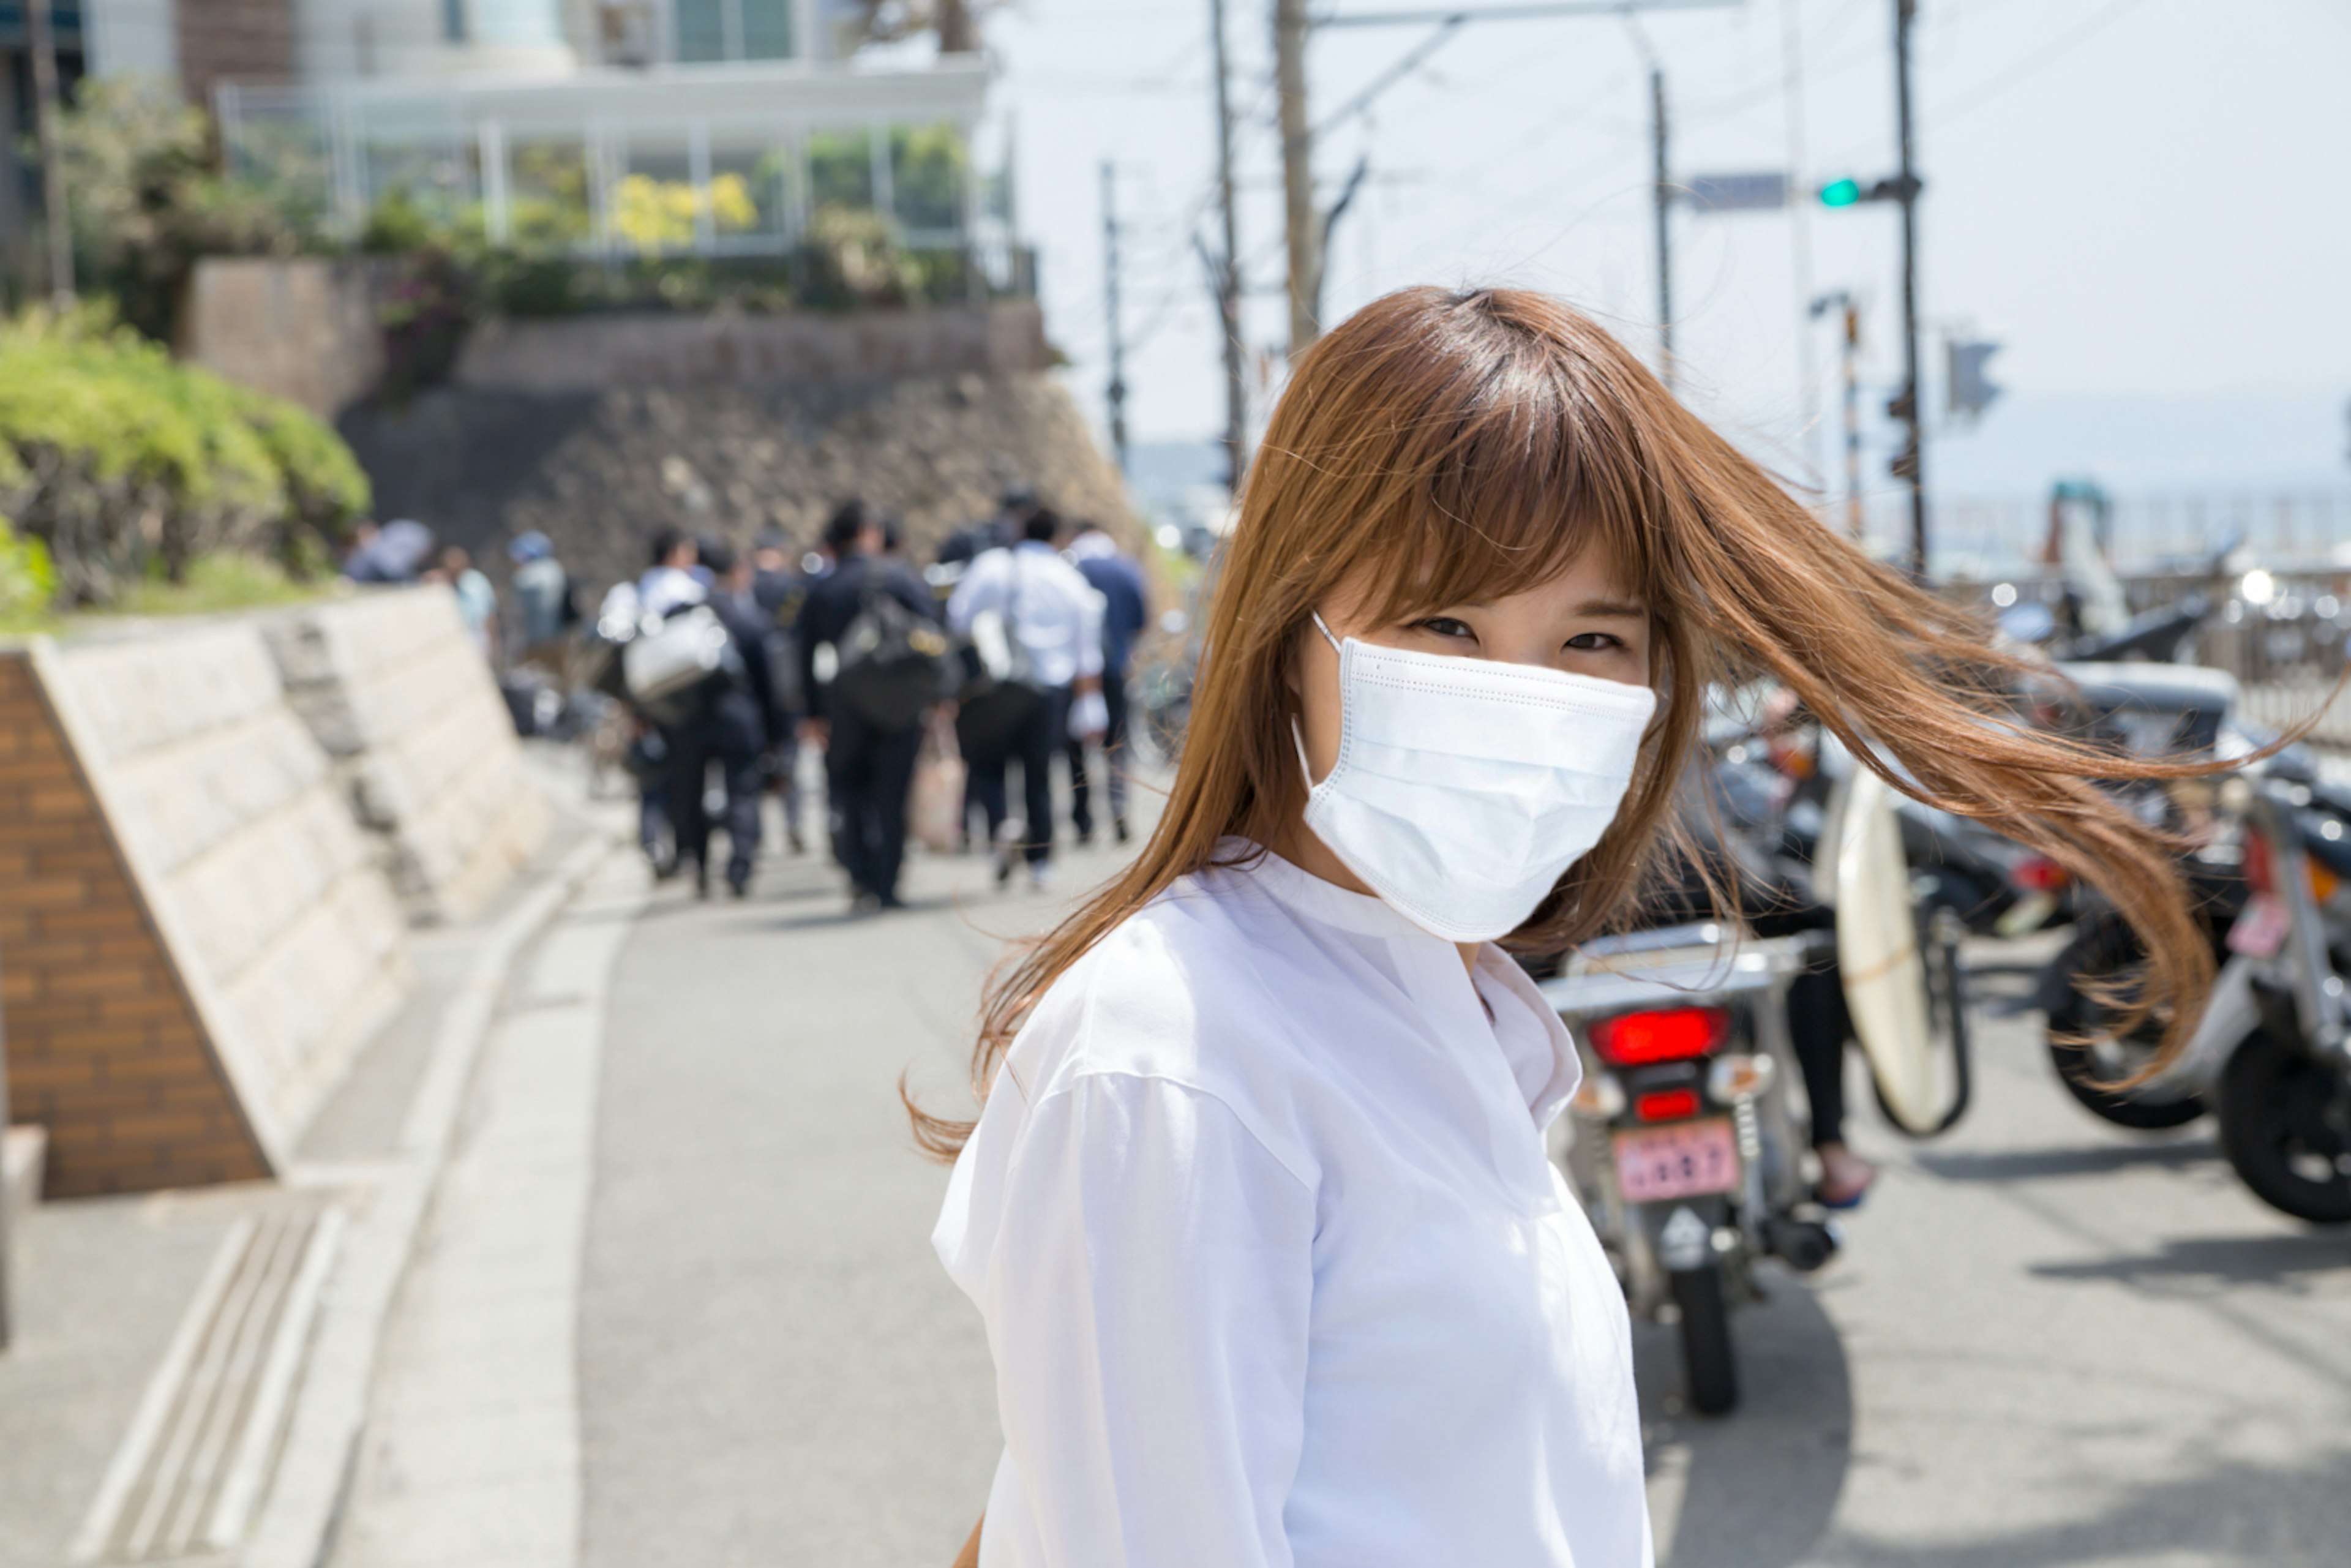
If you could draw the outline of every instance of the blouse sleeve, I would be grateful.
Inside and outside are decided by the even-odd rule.
[[[1301,1455],[1314,1225],[1312,1193],[1216,1098],[1160,1077],[1090,1074],[1031,1108],[1008,1179],[987,1290],[1002,1429],[1050,1568],[1288,1568],[1283,1508]]]

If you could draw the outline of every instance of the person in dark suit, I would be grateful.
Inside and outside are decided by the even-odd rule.
[[[797,625],[808,717],[801,726],[802,737],[824,747],[833,852],[852,882],[852,910],[861,913],[902,906],[897,889],[904,856],[907,797],[921,744],[922,726],[881,727],[834,697],[831,676],[838,671],[838,642],[857,619],[870,593],[887,594],[926,620],[938,615],[935,598],[903,562],[886,555],[884,518],[862,501],[851,500],[839,507],[825,529],[825,543],[839,562],[834,571],[809,584]]]
[[[714,826],[704,806],[709,767],[717,763],[724,779],[728,858],[726,874],[730,892],[738,898],[747,894],[761,836],[760,802],[768,756],[787,723],[767,656],[765,622],[749,598],[751,572],[723,540],[697,540],[698,560],[713,579],[706,601],[728,634],[730,647],[721,669],[692,695],[684,717],[668,728],[673,740],[670,807],[679,861],[693,862],[698,894],[709,894],[709,842]]]

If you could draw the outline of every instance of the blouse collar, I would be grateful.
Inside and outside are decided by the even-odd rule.
[[[1436,943],[1443,943],[1377,896],[1348,891],[1305,870],[1247,839],[1230,838],[1219,843],[1217,859],[1242,874],[1277,902],[1305,918],[1357,935]]]

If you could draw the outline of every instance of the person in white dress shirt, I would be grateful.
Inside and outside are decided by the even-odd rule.
[[[2080,777],[2142,768],[1994,721],[1981,675],[2001,666],[1970,621],[1848,543],[1684,408],[1591,319],[1531,292],[1416,288],[1374,302],[1301,359],[1254,460],[1212,606],[1188,734],[1165,810],[1140,857],[992,983],[975,1061],[976,1124],[914,1112],[918,1137],[956,1164],[934,1244],[985,1319],[1005,1446],[967,1560],[999,1568],[1644,1568],[1653,1560],[1625,1308],[1610,1264],[1542,1137],[1580,1080],[1577,1052],[1505,947],[1557,953],[1625,914],[1660,840],[1711,682],[1733,671],[1782,681],[1852,748],[1948,810],[1985,816],[2100,883],[2141,926],[2153,992],[2189,1017],[2208,967],[2164,845]]]
[[[1050,767],[1071,731],[1072,713],[1092,714],[1092,732],[1101,733],[1102,597],[1054,547],[1061,521],[1050,508],[1037,507],[1025,518],[1020,542],[978,554],[963,575],[946,606],[950,629],[968,636],[979,616],[993,613],[1014,648],[1015,677],[1037,689],[1038,699],[1010,733],[973,747],[967,758],[970,793],[980,805],[998,856],[998,880],[1008,882],[1017,861],[1025,860],[1032,885],[1048,886],[1055,823]],[[1022,771],[1024,812],[1017,832],[1008,831],[1007,766],[1017,760]]]

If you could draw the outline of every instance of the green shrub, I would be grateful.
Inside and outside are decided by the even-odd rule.
[[[335,434],[299,409],[172,361],[162,349],[95,310],[60,317],[37,311],[0,326],[0,498],[54,559],[58,595],[68,603],[106,603],[152,570],[175,582],[202,555],[230,550],[299,567],[313,562],[369,502],[365,478]]]
[[[22,536],[14,529],[5,517],[0,517],[0,631],[25,629],[45,621],[57,589],[54,568],[47,549],[39,539]]]
[[[127,78],[84,79],[77,89],[74,107],[61,118],[60,151],[68,187],[78,274],[86,291],[114,298],[123,319],[152,339],[170,340],[180,297],[199,256],[292,253],[321,243],[317,228],[254,182],[222,176],[214,170],[211,120],[203,110],[189,105],[169,80]]]

